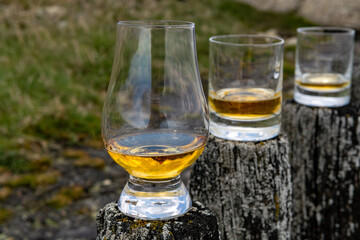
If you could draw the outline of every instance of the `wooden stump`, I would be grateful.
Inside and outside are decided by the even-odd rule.
[[[337,239],[341,240],[348,239],[359,239],[360,233],[360,127],[359,108],[354,106],[355,101],[350,105],[339,108],[318,108],[301,105],[289,100],[283,107],[283,129],[287,134],[290,141],[290,158],[293,180],[293,239],[321,239],[328,240]]]
[[[96,218],[97,232],[98,233],[97,240],[121,240],[125,239],[144,240],[152,239],[163,240],[215,240],[219,240],[219,232],[217,220],[215,214],[199,202],[194,202],[192,208],[184,215],[180,217],[164,221],[149,221],[136,219],[126,216],[119,211],[116,203],[110,203],[100,210]]]
[[[353,70],[353,74],[351,90],[351,105],[356,108],[360,108],[360,57],[356,57],[356,55],[354,59]],[[359,47],[360,49],[360,44]]]
[[[261,142],[242,142],[228,141],[211,136],[203,153],[196,162],[191,174],[190,193],[194,199],[200,200],[217,213],[221,231],[224,239],[271,239],[290,239],[292,213],[291,198],[292,194],[290,170],[288,159],[288,144],[287,139],[283,134],[273,139]]]

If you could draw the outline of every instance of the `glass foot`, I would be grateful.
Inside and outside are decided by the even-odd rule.
[[[118,202],[119,210],[124,214],[136,218],[147,220],[164,220],[180,216],[186,213],[190,208],[192,204],[190,196],[186,188],[180,178],[180,176],[170,180],[159,180],[151,181],[137,178],[131,175],[121,194]]]
[[[213,122],[211,122],[210,127],[210,131],[214,136],[225,139],[229,140],[238,141],[262,141],[270,139],[275,137],[279,134],[281,126],[279,123],[273,126],[259,127],[246,127],[230,126]]]

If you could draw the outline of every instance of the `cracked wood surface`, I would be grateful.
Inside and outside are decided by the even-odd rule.
[[[193,202],[193,205],[185,215],[173,219],[161,221],[150,221],[137,219],[124,215],[118,210],[117,203],[113,202],[108,204],[100,210],[96,218],[97,232],[97,240],[121,240],[125,239],[144,240],[150,240],[154,239],[161,240],[219,240],[219,230],[216,215],[201,203],[197,201],[198,202]]]
[[[360,59],[355,57],[353,67],[353,76],[351,90],[351,101],[349,105],[338,108],[322,108],[310,107],[298,104],[291,100],[284,103],[282,114],[282,126],[290,141],[290,161],[292,169],[293,185],[293,225],[292,229],[293,239],[312,239],[329,240],[358,239],[360,234]]]
[[[291,199],[292,193],[290,173],[290,166],[288,160],[288,144],[286,136],[281,135],[273,139],[260,142],[244,142],[228,141],[210,136],[209,141],[204,151],[195,164],[191,174],[190,187],[190,193],[195,201],[197,198],[217,214],[223,239],[290,239],[291,219]]]
[[[354,102],[347,106],[339,108],[320,108],[310,107],[298,104],[293,101],[289,101],[284,104],[283,111],[283,128],[290,140],[290,158],[293,180],[293,239],[322,239],[326,240],[343,239],[358,239],[360,232],[360,144],[360,125],[359,108],[354,106]]]

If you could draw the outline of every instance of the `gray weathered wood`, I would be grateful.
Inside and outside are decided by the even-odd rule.
[[[119,211],[116,203],[110,203],[100,210],[97,216],[96,221],[98,235],[97,240],[146,240],[150,239],[165,240],[219,240],[219,230],[217,220],[215,214],[199,202],[194,202],[188,213],[180,217],[164,221],[149,221],[136,219],[126,216]]]
[[[291,198],[292,194],[290,170],[288,159],[288,144],[286,136],[281,135],[273,139],[260,142],[242,142],[228,141],[211,136],[204,151],[195,164],[190,178],[190,194],[196,199],[201,201],[217,213],[223,239],[263,239],[290,239],[291,221],[292,216],[291,209]]]
[[[351,90],[351,105],[355,107],[356,108],[360,108],[360,57],[355,56],[354,62],[353,65],[353,74]],[[358,43],[356,43],[357,48],[359,48],[359,52],[360,50],[360,44]],[[357,54],[360,54],[360,52],[359,53]]]
[[[360,233],[360,137],[360,124],[359,109],[355,100],[358,96],[352,98],[352,104],[341,108],[317,108],[300,105],[291,100],[284,104],[282,113],[283,119],[283,129],[287,134],[290,141],[290,158],[293,180],[293,239],[313,239],[328,240],[359,239]]]

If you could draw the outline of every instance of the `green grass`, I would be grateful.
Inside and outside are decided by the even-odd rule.
[[[51,199],[50,199],[45,203],[50,206],[58,209],[66,206],[71,204],[74,200],[77,200],[83,197],[84,193],[84,191],[83,187],[79,186],[73,186],[69,187],[63,187],[57,194],[53,195]]]
[[[233,1],[222,1],[219,7],[224,13],[226,12],[232,15],[235,19],[244,23],[248,27],[254,28],[258,31],[263,30],[274,28],[278,29],[281,34],[286,35],[295,35],[296,28],[304,26],[313,26],[313,23],[295,15],[293,12],[287,13],[282,13],[266,12],[257,10],[246,4]]]
[[[1,224],[6,221],[13,216],[13,212],[7,209],[0,207],[0,224]]]
[[[17,175],[15,176],[6,183],[7,186],[11,188],[15,188],[25,186],[25,187],[29,187],[34,189],[37,188],[42,185],[47,185],[56,183],[59,177],[60,177],[60,173],[56,171],[47,171],[49,172],[39,173],[30,173]]]
[[[214,0],[186,1],[168,0],[170,1],[142,0],[127,1],[111,0],[74,1],[40,0],[35,1],[11,0],[1,2],[0,15],[1,48],[0,61],[0,153],[0,163],[13,171],[26,172],[28,167],[26,159],[26,149],[20,153],[21,145],[17,144],[18,139],[26,138],[60,142],[67,144],[87,144],[88,139],[100,141],[100,122],[101,110],[111,72],[115,42],[116,21],[128,19],[173,19],[193,21],[196,25],[197,48],[200,71],[206,85],[208,58],[208,40],[210,36],[221,34],[240,33],[254,33],[276,28],[281,35],[294,35],[297,27],[313,24],[293,14],[279,14],[259,11],[235,1],[218,1]],[[290,63],[283,69],[290,75],[293,70]]]
[[[27,172],[32,170],[32,166],[30,162],[21,154],[18,151],[14,150],[8,150],[6,151],[0,151],[0,166],[5,168],[15,173],[22,173]]]

